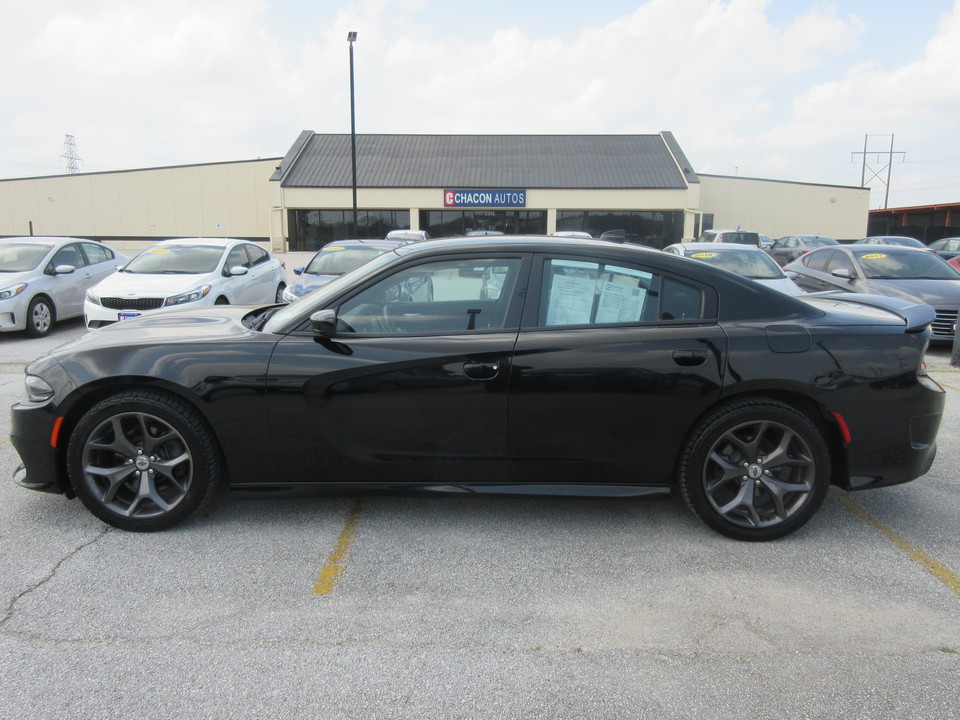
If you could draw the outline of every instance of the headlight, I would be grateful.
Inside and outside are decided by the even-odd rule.
[[[97,305],[101,305],[99,296],[91,289],[86,290],[86,299],[93,304]]]
[[[208,295],[211,289],[211,285],[204,285],[189,292],[175,296],[169,297],[165,300],[164,306],[172,306],[197,301]]]
[[[284,302],[289,303],[295,302],[301,298],[292,292],[290,288],[285,288],[282,294],[282,298]]]
[[[31,402],[38,403],[43,402],[51,398],[54,394],[54,389],[44,380],[40,377],[35,375],[26,375],[25,380],[26,398]]]
[[[18,295],[26,289],[28,285],[25,282],[0,290],[0,300],[4,300]]]

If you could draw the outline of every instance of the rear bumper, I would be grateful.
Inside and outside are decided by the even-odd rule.
[[[888,486],[909,482],[927,473],[932,465],[937,453],[936,440],[945,403],[945,393],[933,380],[923,376],[918,388],[900,404],[908,413],[901,422],[886,428],[879,428],[873,423],[864,423],[871,429],[858,431],[856,427],[851,427],[852,441],[847,446],[847,477],[835,483],[846,490],[855,490]]]

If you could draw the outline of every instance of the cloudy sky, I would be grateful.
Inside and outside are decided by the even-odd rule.
[[[359,32],[355,48],[357,133],[625,134],[672,130],[697,172],[859,186],[865,140],[868,148],[866,175],[874,208],[884,206],[885,170],[894,135],[889,207],[960,201],[960,0],[830,0],[600,0],[580,1],[425,0],[0,0],[0,179],[65,173],[65,134],[74,135],[83,172],[281,157],[302,130],[344,134],[350,131],[348,30]]]

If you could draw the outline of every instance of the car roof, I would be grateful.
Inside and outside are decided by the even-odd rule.
[[[678,246],[684,248],[685,251],[690,250],[694,251],[701,250],[715,252],[721,252],[742,251],[757,253],[764,253],[761,249],[755,245],[739,243],[726,243],[720,244],[709,242],[690,242],[688,243],[675,243],[667,247],[673,247]]]
[[[326,244],[318,252],[322,251],[327,248],[338,247],[365,246],[385,248],[389,249],[401,246],[409,243],[409,241],[402,239],[363,238],[353,239],[336,240]]]
[[[81,241],[99,243],[99,241],[63,236],[22,236],[18,237],[9,237],[0,239],[0,242],[10,243],[14,242],[18,243],[33,244],[49,244],[53,243]]]
[[[243,242],[251,242],[249,241],[232,238],[214,238],[192,237],[190,238],[176,238],[159,241],[154,245],[183,245],[212,246],[227,247],[232,244]]]

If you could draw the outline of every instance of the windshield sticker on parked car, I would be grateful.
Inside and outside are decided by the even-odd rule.
[[[169,253],[171,249],[163,248],[154,248],[147,251],[147,252],[151,254],[160,254]]]
[[[877,253],[867,254],[862,256],[862,259],[867,260],[872,260],[883,259],[889,256],[885,254]]]
[[[702,252],[698,253],[690,254],[690,257],[699,259],[706,258],[712,258],[717,257],[717,253],[709,252]]]
[[[321,249],[326,252],[337,251],[341,251],[345,249],[344,247],[340,246],[325,246],[325,247]]]

